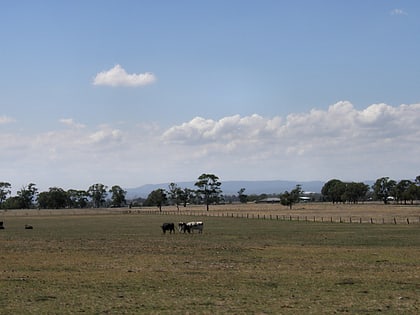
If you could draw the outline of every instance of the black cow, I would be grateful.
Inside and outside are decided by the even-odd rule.
[[[183,232],[185,234],[186,232],[190,233],[191,231],[190,226],[186,225],[188,224],[184,222],[179,222],[178,224],[178,228],[179,232]]]
[[[31,225],[25,224],[25,229],[33,229],[33,226]]]
[[[0,229],[5,229],[4,224],[3,226],[3,221],[0,221]]]
[[[163,225],[161,227],[164,234],[166,234],[166,231],[168,231],[171,233],[169,234],[175,233],[175,227],[174,223],[163,223]]]

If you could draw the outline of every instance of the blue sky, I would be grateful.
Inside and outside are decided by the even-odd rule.
[[[230,1],[0,1],[0,148],[1,152],[0,181],[9,181],[15,189],[34,181],[41,191],[53,186],[86,189],[97,181],[110,186],[117,184],[127,188],[149,183],[194,180],[203,172],[215,173],[223,180],[256,179],[325,180],[333,178],[361,181],[386,176],[396,179],[411,178],[419,175],[420,69],[420,3],[416,1],[378,0],[364,1]]]

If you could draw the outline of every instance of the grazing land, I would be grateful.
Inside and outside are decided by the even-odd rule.
[[[225,216],[208,216],[193,206],[186,211],[195,212],[193,217],[183,214],[151,214],[143,209],[85,210],[34,210],[8,211],[0,214],[0,221],[4,221],[5,229],[0,231],[0,314],[134,314],[138,313],[157,314],[303,314],[418,314],[420,310],[420,224],[352,224],[333,222],[247,219]],[[204,234],[163,234],[160,227],[164,222],[195,221],[204,221]],[[263,205],[259,209],[243,208],[210,207],[210,213],[255,213],[292,215],[289,209],[278,205]],[[418,217],[419,207],[407,207],[403,210],[381,207],[380,216],[392,217],[398,215]],[[370,218],[377,210],[361,208],[338,210],[355,217],[363,213]],[[309,216],[313,215],[309,208],[320,205],[296,205],[292,212]],[[324,216],[336,216],[331,205]],[[24,229],[25,224],[33,225],[33,230]]]

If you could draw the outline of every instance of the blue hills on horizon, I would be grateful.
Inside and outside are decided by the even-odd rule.
[[[321,181],[297,181],[275,180],[263,180],[259,181],[245,180],[240,180],[236,181],[221,181],[222,195],[237,195],[240,188],[245,188],[244,193],[248,195],[273,194],[279,194],[294,189],[298,184],[301,185],[303,191],[316,193],[320,193],[325,182]],[[168,190],[170,183],[163,183],[159,184],[148,184],[133,188],[126,189],[127,193],[126,198],[130,200],[138,198],[146,198],[153,191],[157,189],[163,189]],[[187,182],[183,182],[175,183],[181,188],[196,189],[195,181],[191,181]]]

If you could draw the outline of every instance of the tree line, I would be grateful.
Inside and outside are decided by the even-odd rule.
[[[398,181],[385,177],[378,178],[370,188],[369,185],[359,182],[343,182],[337,179],[333,179],[325,183],[321,191],[322,196],[325,201],[329,201],[335,203],[356,203],[360,201],[373,200],[378,200],[386,204],[391,201],[403,204],[413,204],[415,200],[420,200],[420,175],[413,180],[406,179]]]
[[[217,204],[223,202],[255,202],[270,196],[266,194],[256,195],[245,195],[245,188],[241,188],[236,196],[223,196],[219,177],[213,174],[202,173],[195,183],[196,189],[183,188],[174,183],[170,183],[167,189],[160,188],[150,192],[146,199],[127,201],[126,196],[127,192],[118,185],[114,185],[109,190],[107,185],[99,183],[92,185],[86,190],[70,189],[66,191],[58,187],[52,187],[47,191],[39,192],[35,184],[31,183],[17,191],[17,196],[11,196],[11,184],[7,182],[0,182],[0,209],[23,209],[38,208],[49,209],[101,207],[120,207],[137,205],[150,206],[156,206],[161,210],[163,206],[171,204],[176,206],[179,211],[179,206],[185,207],[189,204],[204,204],[208,212],[210,204]],[[386,177],[378,178],[371,187],[363,182],[344,182],[338,179],[332,179],[325,183],[317,201],[326,201],[334,203],[356,203],[369,200],[380,200],[386,204],[391,201],[406,204],[420,199],[420,175],[413,180],[404,180],[396,181]],[[304,192],[299,184],[293,190],[271,195],[279,198],[281,204],[292,208],[293,204],[300,202]]]
[[[106,185],[99,183],[92,185],[86,190],[80,190],[70,189],[66,191],[58,187],[52,187],[47,191],[39,192],[35,184],[31,183],[23,187],[18,191],[16,196],[11,196],[11,184],[7,182],[0,182],[0,208],[5,209],[29,209],[34,208],[51,209],[101,207],[115,207],[132,206],[126,199],[126,191],[116,184],[109,189]],[[149,206],[158,206],[160,210],[162,206],[170,202],[178,207],[181,205],[185,206],[189,203],[201,203],[206,205],[206,209],[209,210],[209,205],[215,203],[219,203],[222,197],[221,183],[216,175],[212,174],[201,174],[195,184],[196,190],[179,187],[176,183],[171,183],[167,190],[163,189],[158,189],[153,191],[148,195],[147,199],[142,201],[142,205]]]
[[[51,209],[74,208],[84,208],[91,207],[112,206],[118,207],[126,205],[126,201],[125,197],[126,193],[120,186],[114,185],[108,191],[108,186],[100,183],[92,185],[86,190],[82,190],[70,189],[66,191],[58,187],[51,187],[49,190],[38,193],[38,189],[34,183],[24,186],[18,191],[16,196],[11,196],[11,184],[7,182],[0,182],[0,208],[7,209],[27,209],[36,208]],[[110,199],[107,199],[108,193],[110,194]]]

